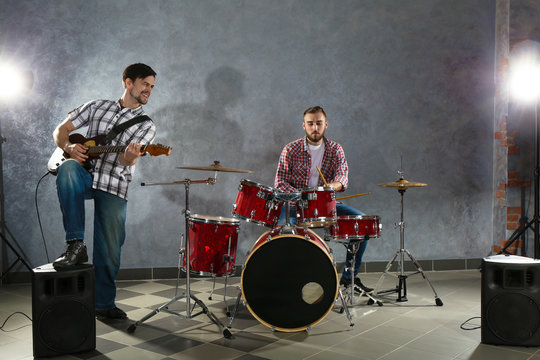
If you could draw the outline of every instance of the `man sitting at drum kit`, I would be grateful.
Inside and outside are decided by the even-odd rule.
[[[274,185],[277,190],[285,192],[297,192],[301,189],[316,187],[324,185],[338,192],[345,190],[348,184],[348,167],[344,151],[341,145],[324,137],[324,133],[328,126],[326,114],[322,107],[315,106],[305,109],[302,126],[306,133],[305,137],[296,140],[286,145],[282,151],[276,173]],[[369,294],[374,290],[364,285],[357,276],[361,263],[363,254],[367,245],[367,241],[362,241],[355,256],[354,277],[355,291],[359,293],[363,291]],[[349,270],[353,257],[351,251],[347,251],[345,267],[340,281],[340,285],[348,286],[351,282],[351,275]],[[336,207],[337,216],[352,215],[364,215],[364,213],[343,203],[337,202]],[[290,209],[290,224],[296,224],[296,206],[291,204]],[[279,224],[284,224],[286,207],[284,206],[281,213]]]

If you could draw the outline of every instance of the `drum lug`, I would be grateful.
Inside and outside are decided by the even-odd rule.
[[[270,234],[266,240],[268,242],[272,240],[272,236],[271,238]]]
[[[355,230],[355,232],[358,236],[359,230],[358,222],[355,222],[354,228]]]
[[[252,220],[255,216],[255,211],[257,210],[253,209],[255,210],[252,210],[250,214],[250,218],[252,218]]]
[[[243,184],[240,184],[238,187],[238,191],[241,191],[243,188]]]
[[[316,207],[314,210],[314,217],[318,217],[318,210]]]
[[[235,202],[233,205],[233,210],[236,210],[237,209],[237,205]]]
[[[309,200],[317,200],[317,193],[313,192],[315,193],[308,193],[306,197],[308,201]]]

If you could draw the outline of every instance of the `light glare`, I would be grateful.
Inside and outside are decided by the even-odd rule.
[[[516,64],[515,68],[512,69],[511,88],[512,94],[518,99],[525,101],[535,101],[540,95],[540,70],[539,66],[533,63],[528,62],[526,63]]]
[[[15,67],[8,65],[2,65],[0,68],[0,78],[3,84],[0,88],[0,98],[2,99],[9,100],[13,99],[22,94],[25,89],[26,85],[26,80],[22,72]]]

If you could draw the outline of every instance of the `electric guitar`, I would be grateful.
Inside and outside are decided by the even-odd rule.
[[[81,144],[88,148],[87,152],[85,154],[90,157],[82,164],[85,168],[90,169],[91,167],[88,160],[99,156],[104,153],[116,153],[123,152],[127,146],[117,146],[101,145],[105,143],[105,136],[101,135],[87,139],[82,134],[73,134],[69,136],[70,143]],[[56,148],[48,162],[48,170],[54,175],[56,175],[56,170],[62,163],[70,158],[69,154],[65,152],[60,148]],[[148,153],[153,156],[166,155],[167,157],[170,153],[172,148],[161,144],[154,145],[142,145],[141,152]]]

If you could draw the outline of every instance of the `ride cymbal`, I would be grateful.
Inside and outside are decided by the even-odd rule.
[[[209,166],[186,166],[176,167],[179,169],[197,170],[204,171],[213,171],[226,172],[243,173],[247,173],[251,174],[255,171],[230,168],[225,167],[219,164],[219,162],[215,162],[215,163]]]
[[[394,182],[378,184],[378,186],[383,187],[395,188],[400,189],[407,189],[413,187],[420,187],[427,186],[427,184],[426,183],[414,182],[410,182],[402,178],[400,178],[400,179]]]

